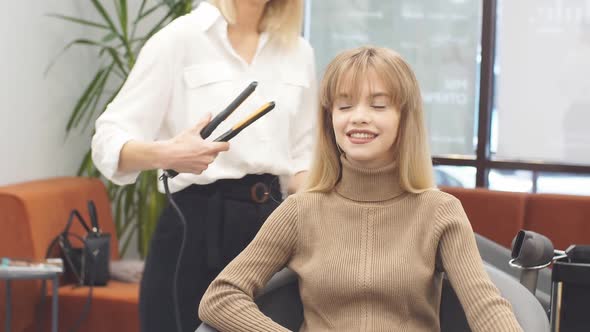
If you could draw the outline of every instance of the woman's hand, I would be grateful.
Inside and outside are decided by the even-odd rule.
[[[200,135],[201,130],[211,121],[211,114],[208,114],[195,126],[186,130],[170,140],[163,142],[164,146],[166,158],[162,162],[166,169],[173,169],[180,173],[189,173],[200,174],[207,169],[209,164],[213,162],[220,152],[229,150],[229,142],[215,142],[205,141]]]
[[[140,171],[152,169],[172,169],[180,173],[189,173],[200,174],[207,169],[209,164],[213,162],[220,152],[229,150],[229,143],[225,142],[211,142],[203,140],[200,135],[200,131],[211,121],[211,115],[209,114],[200,120],[197,125],[183,132],[170,140],[151,142],[144,142],[132,140],[125,143],[121,150],[118,166],[118,171],[125,172],[136,171]]]

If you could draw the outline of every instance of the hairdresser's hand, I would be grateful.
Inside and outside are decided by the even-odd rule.
[[[213,162],[220,152],[229,150],[229,142],[212,142],[203,140],[200,134],[201,130],[211,121],[211,114],[208,114],[201,119],[197,125],[183,132],[165,143],[167,145],[168,155],[165,169],[173,169],[180,173],[189,173],[200,174],[207,169],[209,164]]]

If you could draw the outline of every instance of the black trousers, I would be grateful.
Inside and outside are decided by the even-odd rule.
[[[185,246],[181,261],[177,284],[179,308],[183,332],[194,332],[201,322],[198,318],[198,308],[201,298],[211,282],[227,264],[247,246],[271,212],[279,205],[281,195],[277,176],[266,175],[250,175],[238,180],[221,180],[205,186],[193,185],[172,195],[175,201],[185,216],[187,221]],[[180,249],[183,227],[175,211],[169,206],[163,211],[151,241],[140,287],[139,309],[140,313],[140,327],[142,332],[177,332],[173,296],[173,285],[175,268]]]

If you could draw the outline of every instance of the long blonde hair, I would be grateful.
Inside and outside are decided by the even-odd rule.
[[[260,31],[265,31],[269,33],[271,39],[277,41],[286,46],[291,46],[295,44],[301,33],[303,14],[303,0],[270,0],[266,5],[260,25]],[[209,2],[218,8],[226,20],[230,24],[235,24],[236,20],[236,12],[235,1],[242,1],[240,0],[209,0]]]
[[[317,141],[314,159],[305,185],[306,191],[328,192],[332,190],[340,179],[341,171],[340,152],[336,142],[332,121],[332,109],[335,98],[344,91],[352,91],[354,100],[360,94],[363,81],[367,79],[368,71],[376,73],[390,93],[393,103],[400,111],[400,122],[394,148],[400,185],[406,192],[419,193],[434,187],[433,171],[423,113],[422,99],[418,82],[411,68],[400,55],[390,49],[375,47],[361,47],[342,52],[333,59],[327,67],[320,86]]]

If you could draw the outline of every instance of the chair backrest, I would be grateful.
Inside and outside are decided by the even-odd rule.
[[[296,275],[291,271],[283,270],[273,277],[264,290],[256,300],[257,305],[263,313],[278,323],[292,331],[297,331],[303,322],[303,310],[299,294]],[[486,270],[492,281],[498,288],[503,297],[511,303],[516,317],[525,332],[548,332],[550,329],[547,315],[539,302],[528,290],[512,277],[490,265],[485,264]],[[455,332],[470,331],[463,309],[449,282],[445,279],[443,283],[443,288],[440,312],[441,332],[451,331]],[[196,332],[212,332],[217,331],[203,323]]]
[[[555,248],[564,250],[572,244],[590,244],[590,196],[581,196],[554,194],[534,194],[529,196],[527,200],[525,221],[523,228],[537,232],[546,236],[551,240]]]

